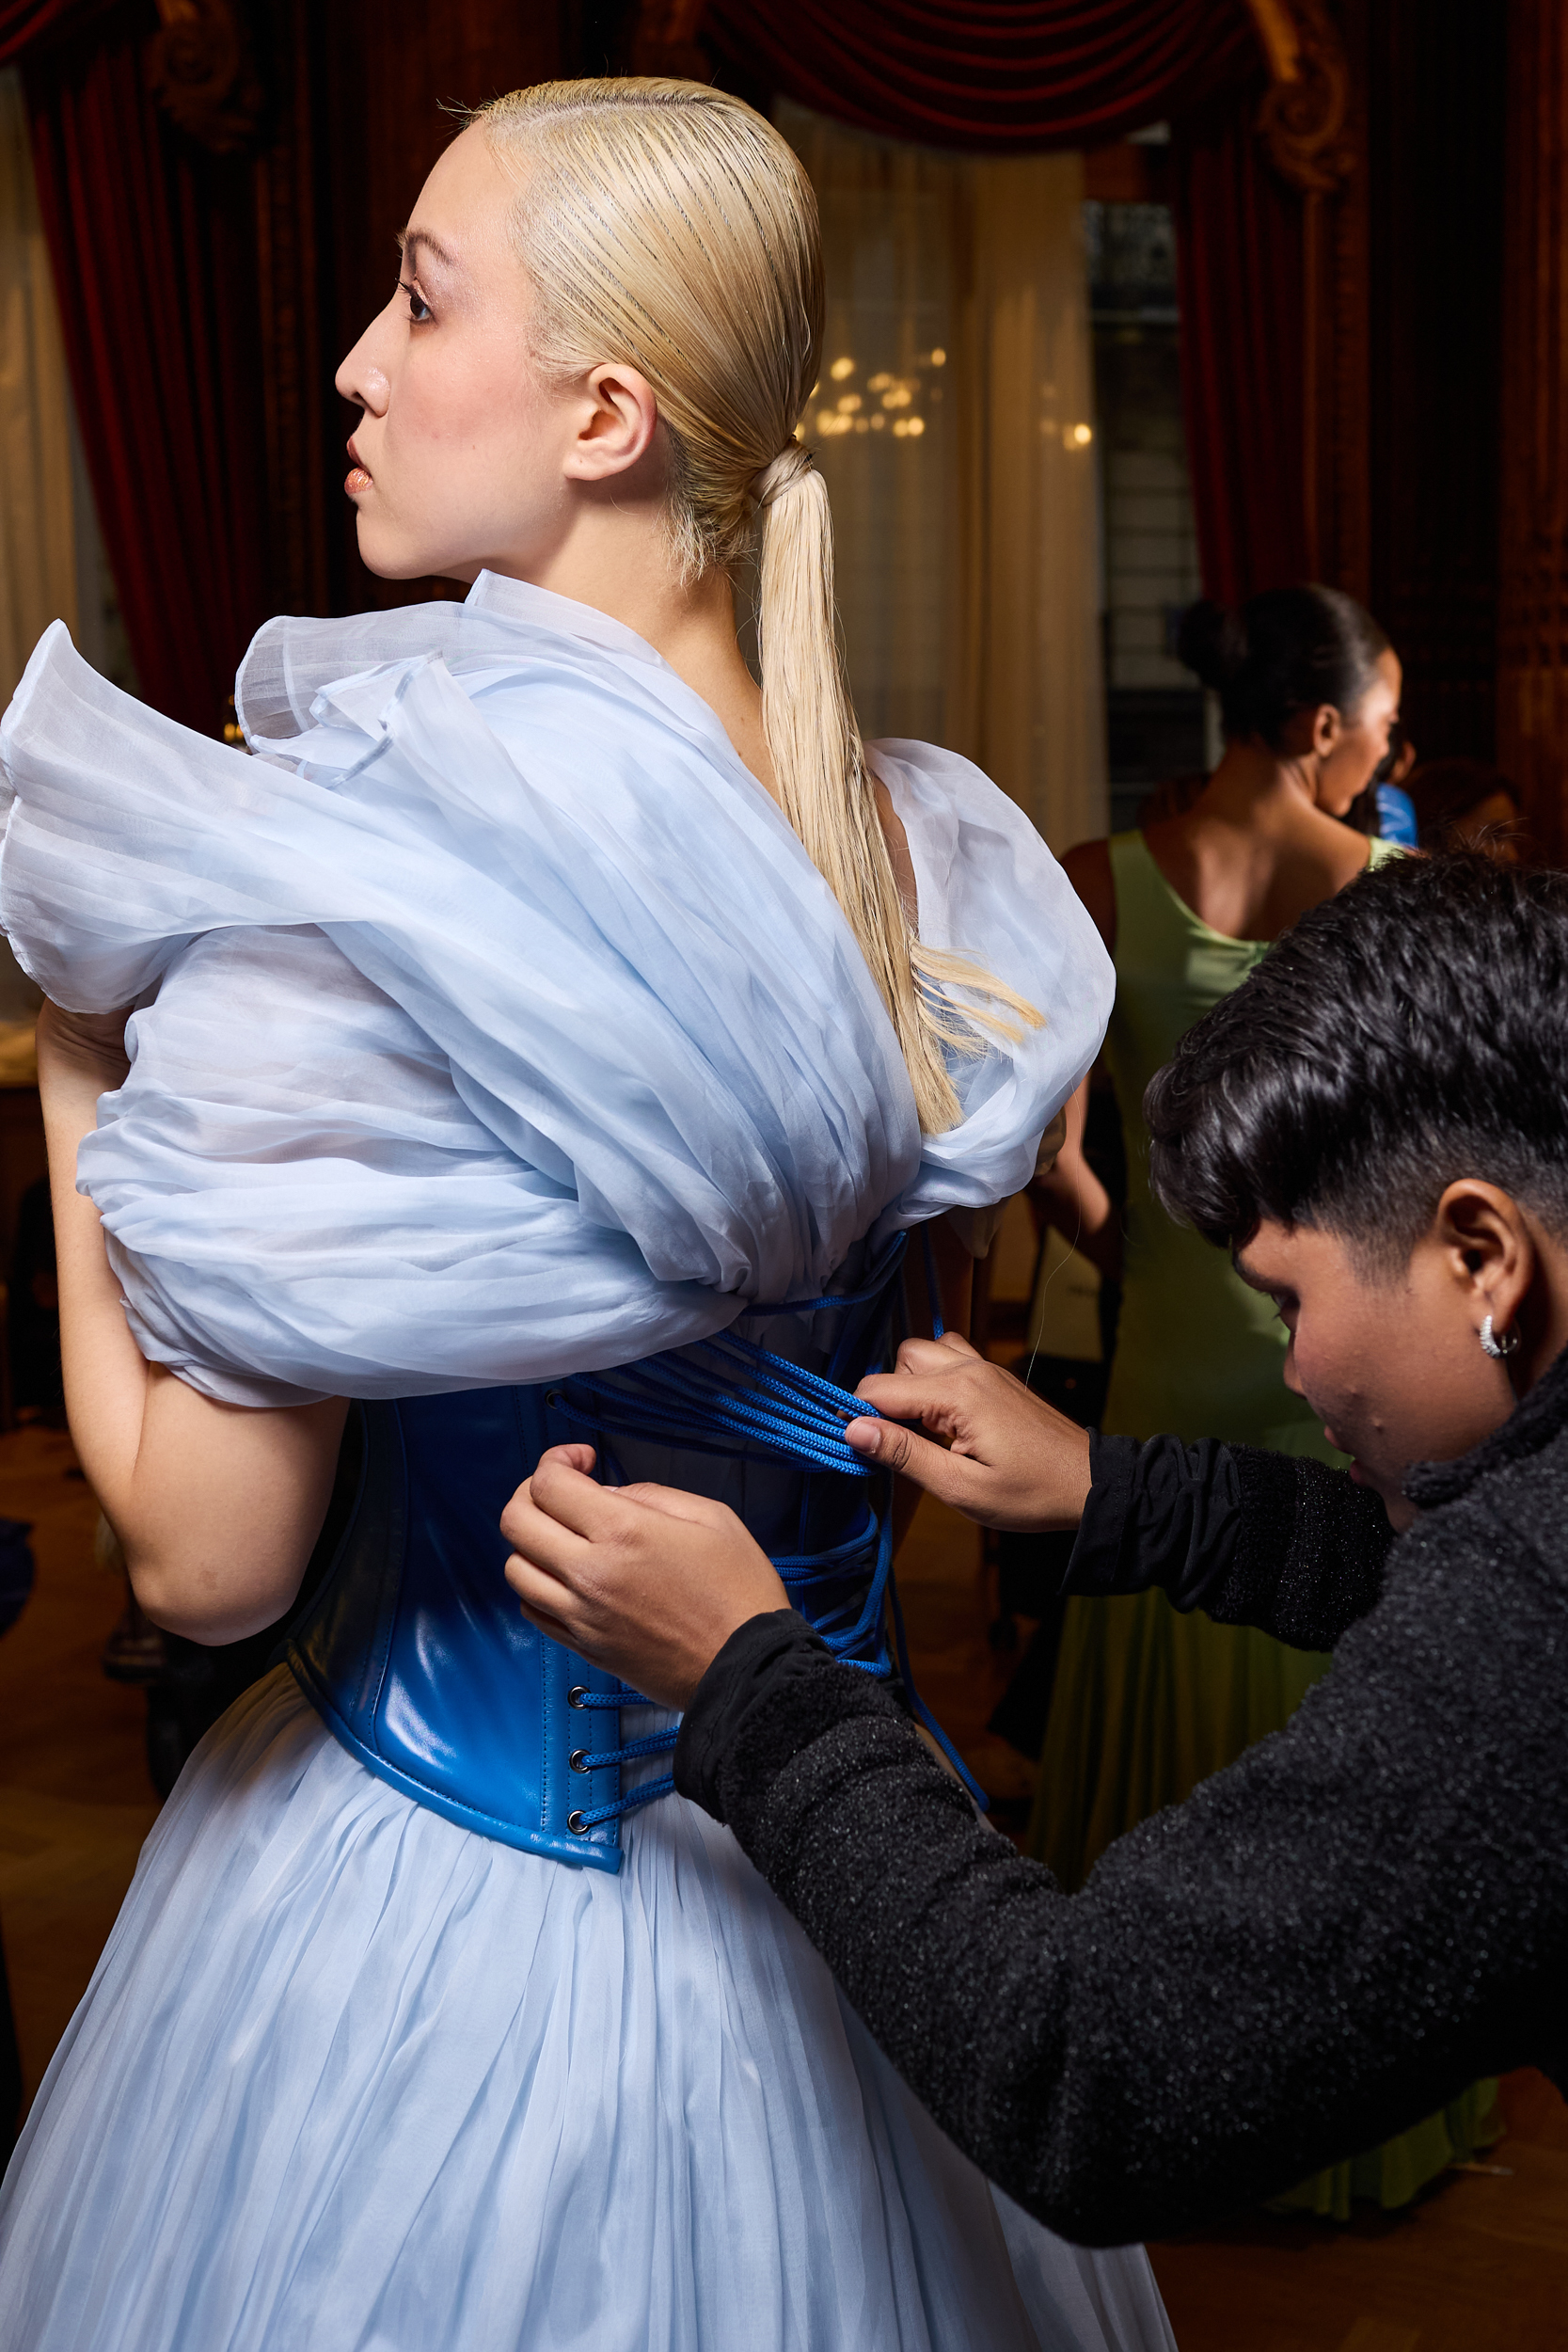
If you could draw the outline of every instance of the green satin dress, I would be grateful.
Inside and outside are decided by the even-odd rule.
[[[1309,1407],[1282,1386],[1286,1335],[1270,1302],[1241,1281],[1225,1253],[1169,1218],[1152,1199],[1138,1107],[1148,1080],[1201,1015],[1242,983],[1267,952],[1266,943],[1232,939],[1205,926],[1165,882],[1139,832],[1113,836],[1108,847],[1117,900],[1117,998],[1104,1048],[1127,1136],[1128,1191],[1122,1309],[1103,1427],[1107,1433],[1218,1438],[1338,1462]],[[1028,1847],[1070,1888],[1081,1884],[1108,1843],[1283,1725],[1330,1658],[1291,1649],[1259,1631],[1177,1613],[1157,1590],[1134,1597],[1069,1602]],[[1465,2158],[1487,2139],[1496,2086],[1484,2083],[1394,2142],[1314,2177],[1283,2202],[1346,2219],[1353,2194],[1399,2206],[1455,2157]],[[1369,860],[1374,866],[1402,852],[1374,839]]]

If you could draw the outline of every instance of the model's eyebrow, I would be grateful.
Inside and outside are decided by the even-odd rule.
[[[414,228],[405,228],[398,232],[397,240],[400,251],[407,258],[414,258],[417,266],[419,254],[421,250],[448,268],[455,270],[458,266],[454,257],[439,241],[429,233]]]

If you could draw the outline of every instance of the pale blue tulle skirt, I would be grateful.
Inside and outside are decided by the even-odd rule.
[[[1145,2254],[1070,2249],[994,2193],[918,2107],[837,1994],[828,1971],[723,1830],[681,1799],[664,1800],[629,1822],[618,1877],[523,1854],[447,1823],[375,1780],[332,1739],[283,1668],[238,1702],[199,1750],[157,1823],[92,1983],[52,2064],[0,2199],[0,2344],[7,2352],[1166,2352],[1173,2344]]]

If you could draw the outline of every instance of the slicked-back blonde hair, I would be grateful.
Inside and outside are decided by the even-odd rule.
[[[518,168],[514,230],[534,294],[533,354],[543,369],[573,375],[608,361],[635,368],[653,387],[671,450],[673,559],[688,580],[747,556],[760,528],[758,630],[764,730],[782,809],[840,903],[890,1014],[911,1079],[922,1129],[938,1133],[960,1117],[947,1055],[981,1051],[972,1022],[1015,1039],[1040,1016],[1020,997],[962,957],[921,946],[903,910],[842,661],[835,624],[832,520],[825,484],[794,435],[818,373],[825,307],[816,197],[800,161],[769,123],[740,101],[699,83],[628,77],[544,84],[496,100],[473,116],[500,157]],[[938,992],[941,983],[962,986],[985,1001],[961,1018]]]

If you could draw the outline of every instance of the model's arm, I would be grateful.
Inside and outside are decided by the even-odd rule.
[[[1036,1177],[1028,1195],[1045,1219],[1107,1278],[1120,1279],[1122,1249],[1121,1224],[1108,1192],[1085,1157],[1083,1146],[1086,1117],[1089,1082],[1086,1077],[1066,1106],[1066,1130],[1061,1149],[1049,1171]]]
[[[130,1332],[96,1208],[75,1189],[77,1147],[96,1124],[98,1099],[125,1077],[124,1018],[71,1015],[46,1005],[39,1025],[39,1064],[56,1241],[64,1388],[70,1428],[87,1477],[121,1542],[138,1600],[157,1624],[210,1645],[238,1640],[283,1615],[296,1591],[328,1502],[346,1406],[339,1400],[293,1408],[253,1409],[214,1403],[143,1357]]]

